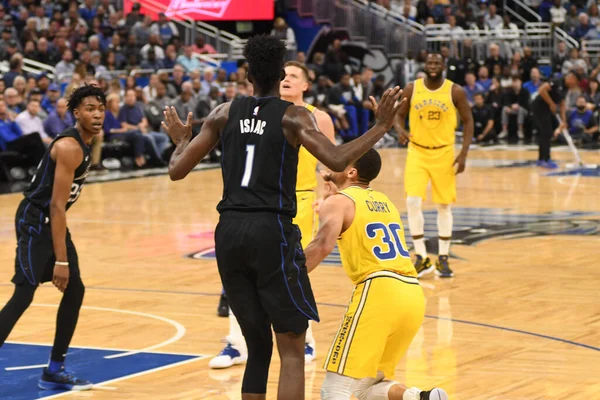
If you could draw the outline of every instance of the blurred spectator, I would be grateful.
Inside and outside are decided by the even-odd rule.
[[[157,96],[157,86],[160,82],[157,74],[152,74],[150,77],[149,84],[143,88],[143,91],[146,98],[150,100]]]
[[[29,165],[32,167],[38,165],[42,158],[45,152],[45,146],[41,139],[39,134],[35,133],[34,134],[24,135],[21,129],[14,119],[14,115],[8,110],[4,101],[0,99],[0,151],[14,151],[27,157],[30,162]]]
[[[503,20],[502,17],[497,14],[497,9],[495,4],[491,3],[488,9],[488,13],[485,16],[485,20],[486,24],[491,28],[489,29],[495,29],[503,24]]]
[[[349,125],[349,132],[343,132],[342,137],[346,140],[350,140],[359,136],[359,116],[357,107],[362,106],[362,102],[354,96],[354,92],[351,85],[350,76],[347,72],[341,75],[340,82],[333,86],[330,93],[329,102],[330,106],[337,106],[339,111],[341,106],[348,121]]]
[[[555,25],[560,27],[564,24],[567,15],[567,11],[562,4],[562,0],[555,0],[551,9],[550,7],[551,22]]]
[[[474,106],[472,107],[472,111],[474,123],[474,138],[479,142],[484,142],[490,140],[495,140],[494,127],[494,109],[489,105],[485,104],[483,93],[476,93],[474,96]]]
[[[413,53],[412,50],[407,50],[407,57],[398,63],[396,69],[396,84],[403,88],[410,82],[414,81],[416,74],[419,69],[419,65],[413,57]],[[456,64],[456,59],[449,59],[447,61],[450,74],[452,78],[448,77],[454,82],[460,84],[461,79],[460,74],[461,73],[460,69]],[[463,77],[461,81],[465,81]]]
[[[174,22],[169,21],[164,13],[158,13],[158,21],[153,24],[150,28],[150,33],[159,36],[163,43],[167,43],[175,36],[179,36],[179,32]]]
[[[13,86],[17,91],[22,100],[25,100],[27,97],[27,88],[26,79],[22,76],[16,76],[13,82]],[[35,87],[35,85],[32,86]]]
[[[62,82],[66,82],[70,80],[71,76],[75,71],[75,65],[73,62],[73,57],[71,49],[66,49],[62,56],[62,60],[56,65],[56,70],[55,74],[57,78],[57,81]]]
[[[566,42],[559,42],[557,46],[557,50],[553,57],[551,62],[552,68],[552,73],[561,73],[564,62],[568,59],[569,53],[566,46]]]
[[[172,91],[176,92],[176,95],[179,95],[181,92],[181,87],[184,81],[184,69],[181,65],[177,64],[173,69],[172,78],[167,85],[172,89],[168,89],[168,94]]]
[[[177,63],[183,66],[188,73],[194,70],[198,70],[202,68],[202,65],[198,58],[193,56],[193,50],[192,46],[186,46],[184,49],[184,54],[177,57]]]
[[[203,54],[216,54],[217,52],[215,48],[211,45],[206,43],[205,39],[202,35],[198,34],[195,41],[195,45],[192,46],[192,51],[196,53]]]
[[[488,68],[484,65],[479,68],[478,74],[478,78],[477,83],[483,88],[484,92],[485,92],[489,91],[492,81],[489,76],[489,72]]]
[[[187,81],[182,84],[181,89],[181,93],[173,103],[172,105],[176,110],[178,115],[182,121],[186,120],[189,113],[191,112],[192,114],[193,125],[198,125],[199,121],[197,121],[195,110],[196,110],[196,101],[193,94],[193,88],[191,82]],[[197,128],[200,126],[196,126],[193,128]]]
[[[346,54],[342,51],[341,42],[339,39],[334,39],[328,52],[325,58],[324,65],[324,74],[328,76],[335,84],[340,81],[342,75],[345,71],[345,65],[347,62],[347,58]]]
[[[40,111],[40,105],[39,101],[31,99],[27,105],[27,109],[19,114],[18,115],[15,120],[24,135],[28,135],[34,133],[38,133],[45,144],[49,144],[52,140],[46,133],[44,129],[42,119],[38,115]]]
[[[91,24],[92,19],[96,16],[97,9],[95,5],[96,1],[94,0],[84,0],[83,5],[82,3],[79,7],[79,15],[87,22],[85,23]]]
[[[489,51],[490,55],[485,61],[485,65],[487,66],[488,70],[493,72],[496,65],[499,65],[501,69],[507,64],[506,59],[500,55],[500,47],[494,43],[489,46]]]
[[[142,19],[142,16],[140,12],[141,8],[141,7],[140,3],[134,3],[130,12],[126,17],[126,25],[128,28],[132,28],[136,23]]]
[[[575,71],[579,67],[583,68],[584,71],[587,75],[587,69],[588,65],[584,59],[580,57],[578,48],[572,48],[569,52],[569,58],[563,62],[561,72],[564,75],[571,71]]]
[[[46,94],[50,84],[50,80],[47,73],[43,72],[38,75],[36,79],[35,78],[37,87],[42,94]]]
[[[94,66],[91,63],[91,54],[90,50],[86,48],[87,49],[83,50],[79,58],[79,62],[76,66],[75,70],[84,80],[87,75],[94,77],[96,71]]]
[[[468,101],[471,106],[474,104],[474,95],[477,93],[484,93],[484,88],[480,84],[476,82],[475,74],[469,70],[465,76],[465,84],[464,88],[466,96]]]
[[[131,29],[131,33],[135,38],[136,44],[139,46],[143,46],[150,42],[150,37],[154,37],[156,44],[159,44],[159,35],[156,33],[151,33],[150,28],[152,23],[152,19],[149,15],[145,15],[142,20],[138,21]],[[145,58],[145,55],[142,56]]]
[[[537,95],[538,88],[541,86],[542,82],[541,78],[541,74],[538,68],[535,67],[530,70],[530,80],[523,84],[523,88],[529,92],[532,102]]]
[[[118,118],[120,114],[119,106],[120,98],[118,94],[112,93],[107,97],[107,106],[103,130],[107,140],[111,141],[116,139],[120,139],[130,144],[132,147],[134,160],[138,168],[146,165],[146,160],[144,156],[144,150],[145,144],[143,135],[139,129],[131,129],[124,127]]]
[[[237,84],[235,83],[227,83],[225,87],[225,92],[223,96],[224,98],[224,102],[230,102],[234,100],[237,96]]]
[[[147,69],[156,71],[163,68],[164,66],[161,60],[157,59],[157,58],[153,48],[152,50],[152,48],[148,50],[147,55],[147,59],[143,61],[140,65],[141,70],[142,69]]]
[[[519,139],[524,139],[524,123],[528,113],[530,99],[530,95],[528,91],[522,87],[522,83],[520,75],[514,75],[512,78],[511,88],[505,92],[504,96],[502,114],[502,131],[498,136],[499,140],[508,136],[508,130],[509,118],[516,116],[517,120],[518,128],[517,134]]]
[[[41,106],[44,111],[48,114],[52,113],[55,109],[60,98],[60,87],[56,84],[50,84],[47,91],[41,102]]]
[[[576,5],[570,5],[569,8],[568,13],[565,19],[565,21],[562,28],[570,34],[573,34],[575,29],[579,25],[578,12]]]
[[[37,50],[33,58],[37,61],[44,64],[52,65],[56,65],[60,60],[60,56],[53,48],[49,47],[48,40],[45,38],[40,38],[37,44]]]
[[[522,78],[523,81],[527,81],[530,77],[530,73],[533,68],[538,66],[538,62],[533,53],[530,47],[527,46],[523,48],[523,56],[521,60]]]
[[[309,68],[309,70],[314,70],[316,74],[316,79],[320,76],[325,74],[325,70],[324,66],[325,56],[323,53],[317,52],[315,52],[312,58],[312,62],[307,64],[307,68]]]
[[[158,81],[155,85],[155,90],[156,94],[153,96],[148,96],[149,101],[145,108],[145,114],[148,120],[150,126],[152,130],[157,131],[161,131],[161,123],[163,120],[163,112],[166,106],[170,104],[171,100],[166,96],[166,86],[162,82]]]
[[[146,144],[146,148],[154,163],[159,165],[164,163],[162,156],[163,153],[169,145],[169,137],[164,133],[152,131],[148,130],[149,125],[143,111],[137,103],[136,93],[134,89],[128,89],[125,95],[125,103],[119,111],[118,119],[122,126],[129,131],[134,130],[138,130],[142,132]]]
[[[17,90],[11,87],[4,90],[4,100],[9,110],[13,113],[17,114],[24,110],[26,106],[22,102],[21,98]]]
[[[280,39],[285,41],[288,46],[295,45],[296,41],[295,35],[293,30],[289,27],[283,18],[277,17],[274,22],[274,28],[270,34]]]
[[[140,53],[142,59],[148,59],[148,50],[153,49],[157,59],[165,59],[165,53],[162,47],[161,47],[158,35],[150,34],[147,44],[146,44],[141,48]]]
[[[576,99],[576,108],[568,112],[567,121],[567,125],[568,131],[573,140],[588,143],[593,141],[598,132],[598,127],[597,120],[593,116],[593,112],[587,108],[587,104],[585,96],[581,95]],[[559,137],[560,140],[566,143],[566,141],[562,135],[561,126],[555,130],[554,135],[555,137]]]
[[[21,54],[17,53],[11,57],[9,65],[9,71],[3,75],[3,79],[7,87],[13,87],[14,79],[18,76],[23,76],[23,72],[22,70],[23,64],[23,60]]]
[[[54,110],[50,112],[48,117],[43,124],[45,133],[53,139],[65,130],[74,126],[75,122],[70,112],[68,112],[67,104],[67,100],[61,97],[57,102]]]
[[[213,110],[222,103],[222,97],[219,90],[216,86],[212,86],[209,90],[208,96],[200,99],[197,103],[195,113],[196,111],[196,117],[201,121],[205,119],[210,113]]]
[[[163,68],[170,69],[174,68],[178,56],[174,45],[171,44],[166,47],[165,56],[166,57],[161,60],[163,64]]]
[[[582,13],[578,15],[578,19],[579,23],[574,30],[572,34],[575,39],[579,40],[583,38],[592,28],[592,26],[589,22],[589,17],[586,13]]]
[[[595,111],[600,104],[600,94],[599,87],[600,83],[595,79],[591,79],[588,86],[588,91],[584,94],[587,102],[587,108],[590,110]]]

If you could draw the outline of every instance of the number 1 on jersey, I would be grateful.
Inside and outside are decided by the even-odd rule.
[[[250,179],[252,174],[253,164],[255,149],[255,145],[246,145],[246,159],[244,172],[241,183],[241,187],[248,187]]]

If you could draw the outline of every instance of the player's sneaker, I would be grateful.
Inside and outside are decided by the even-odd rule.
[[[436,275],[437,275],[442,278],[449,278],[454,276],[454,272],[450,269],[447,255],[443,255],[445,256],[439,256],[438,260],[436,263]]]
[[[310,345],[309,344],[305,344],[305,363],[308,364],[312,362],[316,357],[316,352],[314,348]]]
[[[439,388],[435,388],[429,391],[421,391],[420,396],[420,400],[448,400],[449,398],[446,392],[442,389]]]
[[[229,307],[228,300],[225,294],[222,294],[220,298],[220,299],[217,310],[217,315],[220,317],[228,317],[229,315]]]
[[[431,262],[429,257],[423,258],[422,256],[418,255],[417,255],[415,260],[414,265],[415,268],[419,278],[425,275],[430,273],[434,270],[434,266]]]
[[[209,367],[213,369],[222,369],[231,367],[231,366],[245,363],[247,359],[247,354],[241,354],[241,352],[228,343],[226,347],[217,356],[210,360]]]
[[[89,381],[78,378],[71,372],[67,370],[63,366],[60,371],[54,373],[50,373],[47,368],[44,368],[42,376],[38,382],[38,387],[45,390],[67,390],[80,391],[92,389],[93,384]]]

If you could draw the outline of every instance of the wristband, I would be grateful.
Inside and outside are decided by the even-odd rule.
[[[70,264],[67,262],[56,261],[55,264],[56,265],[63,266],[67,266]]]

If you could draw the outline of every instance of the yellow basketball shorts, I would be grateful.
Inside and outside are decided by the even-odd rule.
[[[324,368],[329,371],[357,379],[370,377],[375,378],[378,371],[382,371],[387,379],[393,379],[395,369],[409,347],[424,320],[425,302],[423,292],[416,278],[402,276],[390,271],[380,271],[372,274],[355,288],[349,305],[324,363]]]
[[[313,204],[316,200],[316,193],[313,191],[296,191],[297,205],[297,212],[296,216],[293,220],[293,223],[299,227],[302,236],[301,243],[303,250],[307,246],[314,237],[318,228],[318,214],[313,209]]]
[[[411,144],[408,149],[405,172],[405,190],[406,196],[426,198],[426,193],[429,182],[431,181],[432,187],[432,198],[435,203],[442,204],[451,204],[455,202],[456,198],[456,180],[455,169],[453,165],[455,158],[454,150],[453,146],[448,146],[441,149],[423,149]]]

